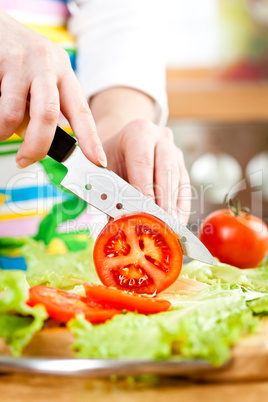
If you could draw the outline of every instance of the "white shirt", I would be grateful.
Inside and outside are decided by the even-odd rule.
[[[156,110],[156,123],[162,125],[166,123],[168,113],[165,83],[165,31],[163,2],[159,0],[77,0],[70,4],[71,15],[68,26],[70,32],[77,40],[77,74],[85,93],[88,99],[95,94],[108,88],[122,86],[134,88],[147,94],[155,100]]]

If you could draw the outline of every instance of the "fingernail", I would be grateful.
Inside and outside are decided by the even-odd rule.
[[[36,161],[26,158],[22,158],[18,160],[17,163],[17,167],[20,169],[22,169],[34,163]]]
[[[104,167],[107,167],[107,158],[105,153],[101,145],[100,145],[96,147],[96,152],[99,163]]]

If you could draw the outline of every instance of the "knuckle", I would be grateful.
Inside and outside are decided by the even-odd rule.
[[[128,124],[129,129],[134,129],[132,130],[138,131],[147,132],[152,130],[152,125],[153,125],[149,120],[143,119],[138,119],[133,121]]]
[[[24,114],[23,110],[16,109],[11,107],[8,107],[3,113],[3,121],[6,126],[8,126],[15,127],[20,125],[23,120]]]
[[[146,141],[147,145],[150,141],[150,146],[153,146],[156,141],[155,125],[151,121],[143,119],[138,119],[130,122],[125,126],[123,130],[121,139],[123,148],[127,148],[129,146],[139,143]]]
[[[58,82],[60,82],[64,79],[65,79],[67,75],[74,74],[73,71],[71,64],[70,58],[66,50],[60,46],[59,45],[55,45],[56,49],[56,57],[58,61],[57,66],[58,66],[57,70],[58,74]]]
[[[86,118],[92,118],[92,114],[88,104],[86,100],[84,101],[82,101],[80,105],[78,107],[78,113]]]
[[[51,69],[52,59],[52,50],[50,41],[46,38],[42,38],[42,40],[37,41],[35,51],[36,56],[42,64],[44,70],[49,70]]]
[[[21,76],[22,80],[23,78],[27,74],[27,70],[25,66],[26,64],[26,60],[27,56],[23,50],[19,49],[14,49],[14,50],[10,52],[9,56],[7,59],[7,63],[11,60],[16,60],[15,64],[11,65],[6,65],[7,71],[12,71],[17,76]]]
[[[173,141],[174,139],[174,135],[172,130],[168,127],[164,127],[163,129],[163,133],[166,138]]]
[[[58,103],[54,102],[49,102],[51,103],[46,103],[40,114],[40,117],[43,122],[50,123],[54,123],[58,121],[59,113],[60,112]]]
[[[87,102],[85,100],[84,103],[83,101],[79,107],[79,111],[84,114],[92,116],[91,115],[91,111]]]
[[[133,158],[132,162],[134,166],[137,166],[149,169],[153,169],[154,168],[154,164],[152,159],[151,159],[149,155],[144,154],[140,154],[140,155],[133,156]]]
[[[179,170],[178,165],[174,162],[166,162],[168,163],[163,163],[161,168],[168,173],[168,172],[172,172],[174,174],[178,176],[179,172]]]
[[[37,43],[37,48],[38,56],[43,58],[46,59],[49,55],[50,57],[51,52],[50,43],[46,38],[42,38],[42,40],[39,40]]]
[[[7,56],[6,60],[16,60],[16,65],[18,61],[23,57],[24,53],[23,49],[19,47],[15,40],[12,40],[11,38],[10,43],[7,52]]]
[[[179,169],[178,160],[173,156],[165,155],[162,157],[161,164],[161,171],[166,172],[172,172],[177,175],[179,174]]]
[[[68,63],[68,65],[71,65],[69,56],[66,50],[62,47],[58,45],[56,45],[56,46],[58,53],[59,56],[63,62],[64,63]]]

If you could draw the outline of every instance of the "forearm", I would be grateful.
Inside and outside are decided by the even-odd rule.
[[[98,133],[102,141],[105,141],[120,131],[125,125],[134,120],[139,119],[145,119],[153,122],[155,117],[155,101],[143,92],[131,88],[123,87],[114,87],[100,92],[92,97],[90,101],[90,106],[97,128]]]

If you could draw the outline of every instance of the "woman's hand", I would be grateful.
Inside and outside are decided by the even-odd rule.
[[[0,109],[0,141],[7,139],[16,131],[23,121],[26,109],[26,102],[29,101],[29,108],[30,120],[25,133],[24,140],[17,154],[16,159],[19,167],[25,167],[45,157],[53,139],[60,111],[65,115],[85,155],[94,163],[104,165],[106,164],[106,158],[96,130],[95,124],[88,105],[81,88],[72,70],[68,55],[62,48],[53,44],[47,39],[16,21],[0,9],[0,36],[3,40],[0,49],[0,78],[1,86]]]
[[[159,127],[148,120],[139,119],[129,123],[116,135],[105,141],[104,148],[108,158],[108,167],[130,183],[145,195],[154,198],[157,204],[175,217],[180,219],[181,223],[187,223],[189,217],[191,193],[188,173],[185,167],[183,155],[180,149],[174,144],[172,131],[168,128]]]

